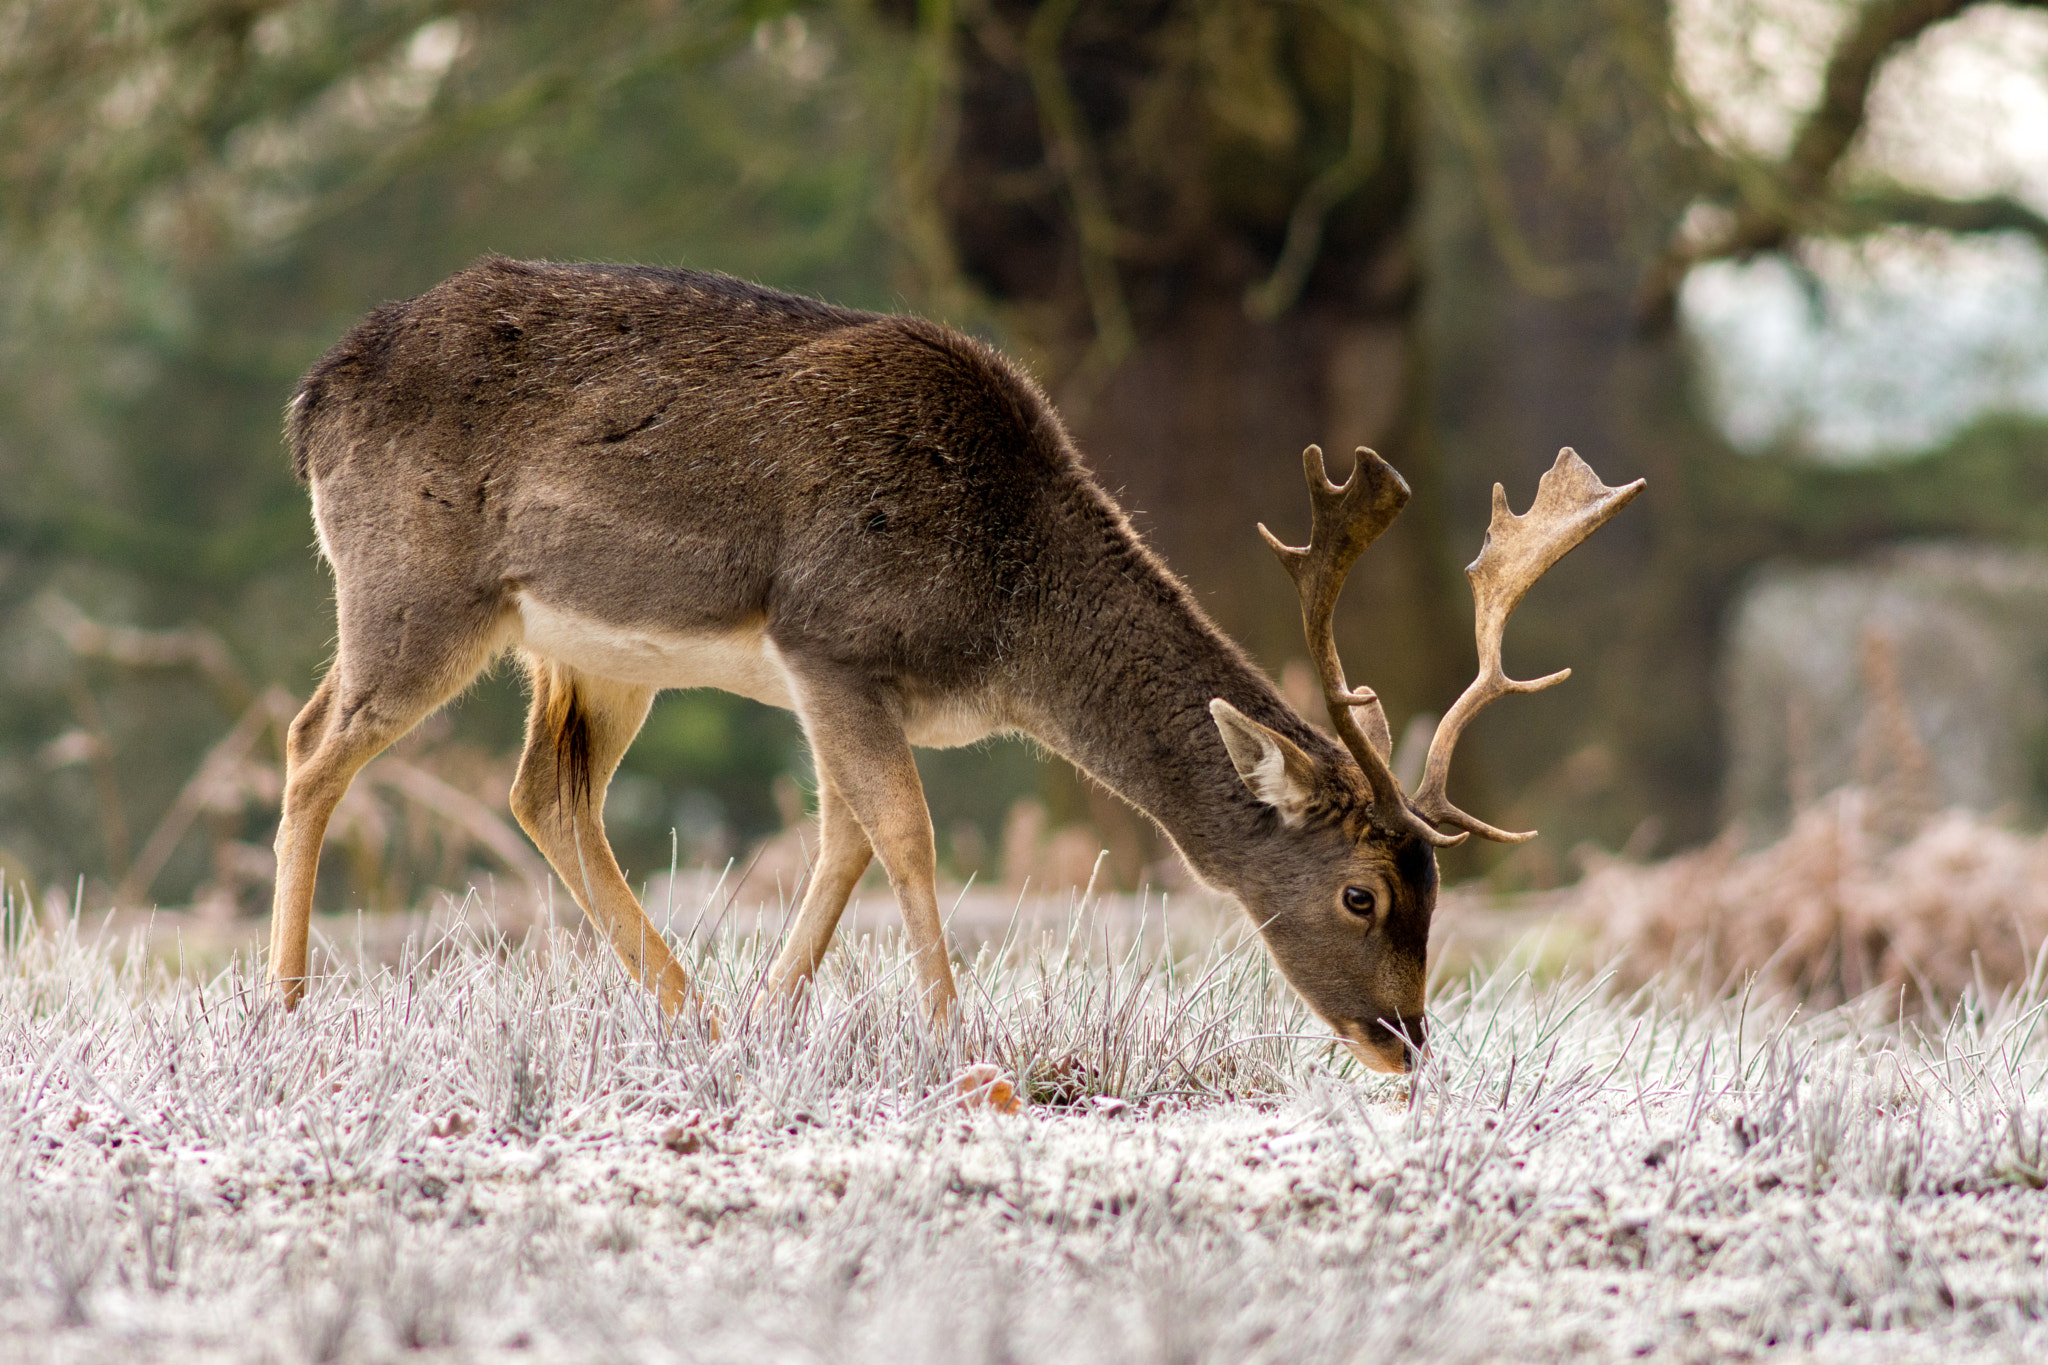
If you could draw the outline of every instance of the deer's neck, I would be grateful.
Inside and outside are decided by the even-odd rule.
[[[1249,717],[1287,736],[1313,756],[1335,758],[1334,745],[1287,707],[1265,675],[1207,619],[1186,591],[1117,519],[1123,542],[1109,556],[1091,556],[1071,566],[1058,593],[1050,594],[1034,686],[1035,736],[1149,816],[1169,835],[1196,873],[1209,884],[1238,893],[1257,879],[1275,818],[1251,796],[1233,768],[1208,706],[1218,696]]]

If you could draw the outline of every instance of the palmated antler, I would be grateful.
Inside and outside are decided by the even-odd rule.
[[[1354,470],[1341,487],[1328,481],[1320,447],[1310,444],[1302,455],[1312,502],[1312,529],[1308,547],[1287,547],[1262,524],[1258,528],[1296,584],[1300,599],[1305,635],[1333,727],[1362,770],[1372,791],[1375,822],[1391,832],[1408,833],[1439,846],[1461,842],[1464,835],[1443,836],[1408,805],[1387,760],[1392,745],[1387,719],[1377,695],[1368,688],[1349,688],[1334,641],[1333,610],[1349,569],[1364,549],[1384,531],[1410,499],[1410,489],[1398,472],[1371,450],[1359,447]],[[1366,713],[1362,726],[1356,712]]]
[[[1449,803],[1445,790],[1451,755],[1461,731],[1482,708],[1502,695],[1538,692],[1569,677],[1569,668],[1529,682],[1507,678],[1501,662],[1502,636],[1507,619],[1537,579],[1642,491],[1643,479],[1618,487],[1604,486],[1591,468],[1571,448],[1564,448],[1539,484],[1535,500],[1528,513],[1518,516],[1510,511],[1503,488],[1495,484],[1488,536],[1479,556],[1466,570],[1475,599],[1475,630],[1479,659],[1478,675],[1439,724],[1429,749],[1423,779],[1412,803],[1416,813],[1431,824],[1447,823],[1496,842],[1522,842],[1534,837],[1535,831],[1511,833],[1486,824]]]

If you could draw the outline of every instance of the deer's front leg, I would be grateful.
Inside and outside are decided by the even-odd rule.
[[[822,790],[842,798],[887,872],[901,909],[923,999],[935,1023],[944,1027],[957,1012],[958,997],[948,957],[936,892],[936,853],[932,824],[910,745],[891,702],[860,680],[826,673],[793,675],[800,716],[816,762]],[[837,896],[841,907],[859,873],[856,869]],[[809,916],[811,901],[807,894],[800,930]],[[850,858],[835,873],[843,877]]]
[[[852,809],[820,765],[820,846],[801,907],[769,972],[756,1008],[773,998],[786,998],[800,989],[815,972],[829,946],[848,899],[872,858],[872,846]]]

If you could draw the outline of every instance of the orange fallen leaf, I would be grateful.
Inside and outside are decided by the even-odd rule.
[[[994,1064],[982,1063],[963,1068],[953,1079],[953,1086],[962,1108],[986,1107],[1002,1113],[1017,1113],[1023,1102],[1011,1077]]]

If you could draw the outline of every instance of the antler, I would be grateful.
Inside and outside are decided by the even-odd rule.
[[[1592,469],[1570,448],[1564,448],[1541,481],[1529,513],[1518,516],[1510,512],[1502,486],[1495,484],[1488,536],[1479,557],[1467,569],[1475,600],[1475,633],[1479,657],[1479,674],[1439,724],[1428,751],[1424,776],[1413,803],[1416,812],[1431,824],[1448,823],[1494,841],[1514,843],[1534,838],[1535,831],[1512,833],[1491,826],[1452,806],[1445,794],[1448,766],[1460,732],[1479,711],[1501,695],[1539,692],[1569,677],[1569,668],[1529,682],[1507,678],[1501,663],[1502,634],[1508,617],[1539,577],[1643,491],[1643,479],[1617,488],[1603,485]]]
[[[1328,481],[1320,447],[1311,444],[1303,452],[1303,465],[1312,500],[1312,529],[1308,547],[1287,547],[1262,524],[1257,528],[1298,586],[1305,634],[1333,727],[1362,769],[1372,792],[1376,823],[1391,831],[1409,833],[1440,846],[1461,842],[1465,835],[1444,836],[1410,808],[1387,761],[1392,742],[1383,707],[1372,689],[1348,687],[1336,648],[1332,623],[1335,604],[1351,565],[1401,511],[1411,494],[1407,484],[1393,467],[1366,447],[1357,449],[1355,469],[1341,487]],[[1362,726],[1355,709],[1365,710]]]

